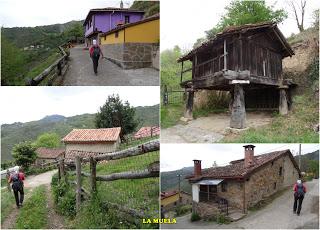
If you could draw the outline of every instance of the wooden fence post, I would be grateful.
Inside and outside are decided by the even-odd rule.
[[[11,186],[9,182],[8,181],[10,176],[10,172],[8,168],[7,171],[7,175],[6,173],[7,183],[7,187],[9,192],[11,192]]]
[[[80,209],[81,201],[81,160],[79,156],[76,156],[75,161],[76,159],[76,212],[78,213]]]
[[[58,180],[60,183],[61,178],[60,165],[58,163]]]
[[[96,165],[97,163],[91,155],[90,160],[90,171],[91,173],[90,177],[91,193],[92,195],[95,191],[96,193]]]

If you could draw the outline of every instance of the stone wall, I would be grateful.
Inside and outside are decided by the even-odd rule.
[[[123,44],[113,44],[109,45],[101,45],[102,51],[105,57],[117,64],[121,66],[121,64],[123,61],[123,52],[124,48]]]
[[[207,90],[199,90],[195,92],[194,97],[194,109],[200,109],[209,107],[220,108],[228,108],[230,100],[230,96],[228,92],[227,91]]]
[[[243,209],[243,194],[244,196],[243,189],[243,182],[233,181],[228,181],[228,180],[221,183],[227,183],[226,184],[226,191],[224,192],[223,193],[221,184],[218,187],[218,191],[217,195],[222,198],[225,198],[228,202],[230,207],[231,206],[236,207],[240,209]]]
[[[156,64],[157,53],[159,49],[159,45],[152,43],[127,43],[123,44],[114,44],[102,45],[102,49],[106,58],[118,65],[122,68],[127,69],[133,69],[140,68],[151,67]],[[158,62],[158,69],[159,67],[159,60]]]
[[[245,184],[246,202],[247,208],[253,206],[263,199],[273,194],[291,184],[292,185],[296,179],[294,177],[298,175],[297,170],[292,175],[293,169],[293,165],[291,161],[288,156],[285,156],[280,158],[269,163],[249,177]],[[280,176],[279,172],[282,167],[282,172]],[[289,175],[291,171],[291,177]]]
[[[218,208],[218,204],[214,203],[198,202],[200,203],[194,202],[193,203],[193,212],[197,213],[202,219],[210,219],[213,217],[214,217],[221,213],[220,212]]]

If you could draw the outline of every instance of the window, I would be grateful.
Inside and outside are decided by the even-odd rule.
[[[273,167],[273,163],[274,163],[272,160],[271,164]]]
[[[279,170],[279,176],[283,175],[282,174],[282,167],[280,167]]]
[[[227,192],[227,183],[225,182],[221,184],[222,192]]]
[[[119,34],[117,30],[115,33],[115,38],[118,38]]]
[[[276,190],[276,182],[274,182],[274,190]]]
[[[174,206],[178,205],[177,204],[177,202],[174,202]]]
[[[125,24],[130,23],[130,16],[125,16]]]
[[[106,34],[104,37],[104,40],[106,40]]]

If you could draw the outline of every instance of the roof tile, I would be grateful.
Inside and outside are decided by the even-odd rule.
[[[66,143],[79,142],[114,142],[118,140],[121,131],[121,127],[116,127],[114,128],[91,129],[74,129],[61,140]]]

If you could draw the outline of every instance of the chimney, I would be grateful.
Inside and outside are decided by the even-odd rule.
[[[201,174],[201,160],[193,160],[194,162],[194,176],[200,176]]]
[[[247,145],[243,146],[245,150],[244,165],[247,169],[247,167],[251,167],[253,165],[254,161],[254,150],[255,146],[253,145]]]
[[[121,0],[120,5],[121,10],[123,7],[123,1]]]

